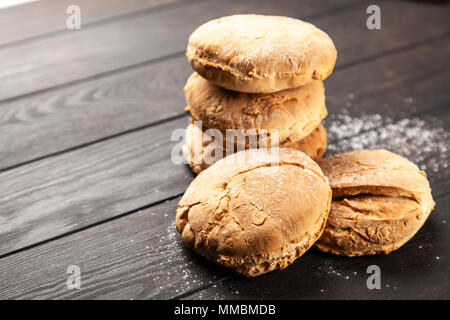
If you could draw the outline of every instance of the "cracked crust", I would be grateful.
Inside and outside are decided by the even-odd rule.
[[[301,86],[315,80],[324,80],[333,70],[337,56],[337,52],[333,43],[327,34],[311,24],[300,20],[287,17],[246,14],[241,14],[219,18],[203,24],[192,33],[189,39],[186,55],[195,71],[205,78],[219,86],[234,91],[254,93],[268,93]]]
[[[420,171],[418,167],[406,159],[400,156],[385,150],[362,150],[334,156],[319,160],[319,164],[329,180],[333,193],[333,198],[330,214],[324,233],[316,243],[316,247],[323,251],[348,256],[356,256],[381,253],[387,254],[405,244],[422,226],[434,207],[431,191],[425,172]]]
[[[192,117],[190,123],[186,129],[185,140],[185,145],[183,145],[183,153],[187,162],[190,166],[193,172],[197,174],[211,165],[219,158],[225,157],[227,154],[226,141],[215,140],[213,136],[207,133],[203,133],[200,127],[194,123]],[[321,123],[310,135],[298,141],[294,142],[289,141],[279,146],[281,147],[292,148],[303,152],[316,161],[324,154],[327,144],[327,133],[325,128]],[[238,148],[235,142],[234,146],[234,150],[243,150],[245,147]],[[267,147],[270,147],[270,142],[268,142]],[[214,157],[218,151],[218,157]]]
[[[247,131],[249,135],[257,135],[264,128],[270,136],[270,130],[277,130],[279,138],[280,145],[293,141],[297,141],[306,137],[316,128],[327,115],[323,81],[314,81],[304,86],[269,94],[253,94],[233,92],[223,89],[202,78],[197,73],[193,73],[188,79],[184,89],[188,107],[187,108],[194,120],[201,121],[204,130],[214,128],[221,131],[238,129]]]
[[[187,246],[207,258],[247,276],[255,276],[279,268],[284,268],[305,252],[320,236],[325,226],[331,200],[331,190],[325,177],[316,163],[300,151],[284,148],[273,150],[255,149],[238,152],[219,161],[199,174],[193,181],[180,201],[176,213],[176,226]]]

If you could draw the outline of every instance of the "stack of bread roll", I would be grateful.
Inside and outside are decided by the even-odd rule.
[[[309,23],[286,17],[254,15],[235,15],[210,21],[201,26],[190,35],[187,51],[187,56],[195,72],[188,78],[185,88],[187,108],[191,115],[191,121],[186,131],[186,137],[183,152],[193,171],[199,173],[220,158],[240,150],[256,147],[277,145],[301,150],[315,160],[319,159],[325,152],[327,142],[326,131],[321,122],[327,114],[323,81],[331,73],[335,64],[337,53],[333,43],[327,34]],[[237,137],[231,142],[226,140],[226,132]],[[222,139],[210,135],[216,132],[222,133]],[[246,136],[240,141],[237,136]],[[249,141],[258,142],[252,145]]]
[[[426,173],[405,158],[385,150],[361,150],[320,159],[326,148],[326,132],[321,123],[326,114],[323,80],[332,72],[336,58],[336,51],[330,38],[311,24],[285,17],[246,15],[236,15],[211,21],[198,28],[190,37],[187,54],[195,73],[190,76],[185,87],[186,98],[192,118],[186,132],[185,154],[194,172],[204,171],[193,180],[176,208],[176,226],[186,245],[205,257],[246,276],[256,276],[278,268],[285,268],[312,246],[326,252],[347,256],[388,253],[399,248],[412,238],[425,222],[435,205]],[[223,141],[213,132],[225,134],[227,130],[242,130],[251,137],[261,135],[262,130],[275,130],[280,148],[254,148],[246,141]],[[272,132],[265,137],[264,146],[274,146],[275,140]],[[213,152],[220,156],[208,160]]]

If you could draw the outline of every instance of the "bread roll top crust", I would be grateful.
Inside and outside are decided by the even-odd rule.
[[[193,181],[180,201],[176,213],[176,225],[186,244],[203,255],[217,262],[232,261],[238,266],[248,258],[264,260],[301,247],[301,254],[313,244],[321,234],[328,215],[331,198],[331,190],[318,165],[303,153],[292,149],[280,148],[277,156],[268,150],[253,149],[239,152],[221,160],[199,174]]]

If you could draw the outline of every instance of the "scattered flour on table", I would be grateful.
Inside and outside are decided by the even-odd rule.
[[[160,294],[165,296],[169,295],[174,297],[187,291],[192,289],[211,284],[217,279],[217,275],[210,273],[208,269],[198,266],[198,262],[194,261],[190,256],[186,254],[187,250],[182,240],[175,227],[172,217],[166,217],[172,221],[166,227],[166,231],[159,239],[156,248],[158,256],[162,250],[165,254],[159,261],[160,268],[159,272],[152,274],[151,280],[153,286],[159,288],[159,292],[155,293],[156,298]],[[173,282],[175,278],[180,280],[177,282]],[[149,253],[152,253],[152,248],[150,248]]]
[[[437,172],[448,167],[450,132],[446,131],[439,119],[434,119],[424,120],[417,118],[405,118],[398,121],[395,121],[388,117],[384,117],[378,114],[366,114],[356,117],[352,117],[345,108],[340,114],[332,114],[326,122],[329,143],[328,150],[330,154],[342,153],[362,149],[385,149],[400,154],[419,166],[423,170],[427,170],[431,172]]]

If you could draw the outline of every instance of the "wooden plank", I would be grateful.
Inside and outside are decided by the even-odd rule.
[[[141,16],[78,32],[68,31],[50,38],[5,48],[0,51],[0,100],[8,99],[109,72],[178,52],[184,51],[188,36],[198,25],[214,17],[241,12],[267,13],[302,17],[341,6],[341,2],[329,0],[325,3],[311,0],[307,2],[289,1],[278,2],[275,7],[271,1],[244,1],[235,0],[224,2],[203,2],[166,10],[157,14]],[[371,31],[366,28],[365,22],[367,2],[359,5],[327,15],[314,16],[309,20],[330,33],[340,53],[339,64],[344,64],[389,50],[449,32],[450,28],[446,22],[450,10],[448,6],[442,7],[430,6],[421,3],[385,2],[381,5],[383,13],[383,26],[381,31]],[[421,22],[420,33],[412,27],[419,18]],[[398,19],[398,12],[402,12],[402,19]]]
[[[179,197],[156,206],[30,249],[0,260],[0,299],[165,299],[181,296],[192,291],[200,291],[186,297],[190,299],[318,299],[331,298],[335,299],[364,298],[449,298],[448,281],[446,276],[450,270],[448,252],[450,216],[447,209],[450,204],[450,194],[437,200],[438,206],[419,233],[402,248],[387,256],[370,256],[358,258],[346,258],[325,254],[313,249],[285,270],[272,272],[254,279],[241,277],[204,259],[185,248],[174,227],[174,213]],[[382,274],[382,290],[371,291],[366,288],[366,267],[373,264],[380,266]],[[81,273],[81,290],[68,290],[66,286],[67,276],[66,271],[69,265],[79,265]]]
[[[444,106],[450,102],[450,96],[446,86],[450,79],[450,63],[445,57],[450,54],[450,36],[446,36],[441,40],[384,56],[371,61],[339,70],[333,73],[325,82],[327,105],[331,115],[344,109],[353,115],[360,115],[364,113],[379,113],[394,119],[400,119],[413,113],[419,113],[432,108]]]
[[[185,81],[191,70],[185,58],[182,55],[176,58],[163,61],[136,69],[71,86],[3,104],[0,109],[0,169],[58,152],[162,120],[183,114],[184,101],[183,88]],[[412,113],[432,109],[450,101],[450,93],[447,89],[447,85],[450,81],[450,46],[447,38],[437,42],[394,54],[360,65],[353,66],[336,71],[326,82],[327,105],[330,115],[326,123],[331,124],[334,115],[341,113],[344,107],[351,115],[358,116],[362,113],[381,113],[393,119],[400,119]],[[408,98],[412,98],[414,103],[408,103]]]
[[[178,0],[130,0],[125,2],[118,0],[98,0],[94,1],[86,0],[79,0],[75,2],[70,0],[43,0],[0,10],[0,46],[14,42],[21,41],[48,34],[57,32],[66,29],[66,21],[69,16],[66,12],[68,7],[75,4],[81,8],[82,28],[86,28],[90,24],[129,14],[156,7],[173,3]]]
[[[150,204],[175,195],[183,193],[193,176],[189,169],[183,165],[174,165],[171,160],[171,149],[177,142],[170,142],[170,134],[174,129],[187,127],[188,118],[183,118],[126,135],[37,162],[0,174],[0,255],[64,233],[69,232]]]
[[[226,271],[202,259],[185,248],[174,227],[174,211],[179,199],[178,198],[137,213],[100,225],[6,258],[0,259],[0,299],[23,299],[79,298],[88,299],[120,299],[171,298],[192,288],[196,288],[222,278]],[[68,275],[66,271],[69,265],[78,265],[81,271],[81,290],[68,290],[66,284]]]
[[[14,180],[13,184],[3,184],[0,190],[7,190],[13,193],[17,190],[23,187],[25,181],[32,181],[33,183],[30,189],[26,190],[31,191],[31,198],[38,205],[34,206],[31,202],[21,202],[27,206],[31,207],[27,210],[21,211],[29,213],[28,217],[32,216],[37,218],[34,222],[29,224],[26,229],[17,235],[22,238],[18,240],[22,240],[29,236],[28,240],[33,238],[33,241],[39,241],[50,236],[58,235],[58,233],[51,233],[53,227],[59,228],[58,222],[64,224],[64,227],[60,230],[73,230],[83,225],[85,216],[94,212],[99,208],[104,208],[100,195],[103,191],[107,196],[105,197],[109,198],[110,188],[115,190],[110,199],[107,200],[105,207],[116,209],[109,201],[114,198],[124,205],[117,210],[112,210],[110,213],[114,215],[127,209],[129,206],[128,199],[132,204],[135,201],[130,200],[130,195],[133,196],[137,193],[138,195],[144,188],[140,176],[137,181],[138,187],[131,183],[117,189],[115,189],[117,184],[122,183],[124,179],[120,178],[116,180],[111,179],[104,182],[105,184],[94,186],[96,181],[103,181],[101,173],[98,172],[105,168],[107,170],[112,167],[115,168],[107,174],[108,177],[113,176],[126,176],[138,168],[137,171],[142,170],[140,166],[145,166],[145,161],[141,160],[137,160],[140,164],[136,166],[132,169],[127,167],[135,165],[122,155],[118,162],[114,162],[106,156],[113,154],[118,150],[125,150],[120,154],[130,152],[129,158],[133,158],[136,152],[137,146],[128,146],[134,143],[140,146],[145,139],[141,136],[135,140],[126,140],[125,137],[120,137],[121,141],[116,144],[107,144],[107,142],[102,143],[89,147],[101,147],[98,149],[92,149],[86,154],[91,155],[83,159],[87,161],[82,164],[82,160],[85,154],[79,154],[83,149],[74,151],[70,153],[71,155],[76,154],[74,166],[67,166],[67,163],[71,163],[74,159],[71,157],[64,157],[67,155],[62,155],[54,158],[54,159],[58,158],[59,160],[52,162],[47,159],[42,162],[41,165],[33,167],[30,171],[21,171],[26,167],[11,171],[20,174],[11,176],[5,175],[0,175],[0,181]],[[54,194],[56,190],[56,195],[70,203],[73,198],[74,202],[69,204],[63,203],[57,209],[66,216],[52,221],[53,218],[46,219],[41,219],[42,217],[47,215],[49,213],[39,209],[53,203],[58,202],[58,197],[55,197],[54,202],[48,201],[48,194]],[[82,182],[77,186],[71,185],[64,189],[66,191],[58,191],[61,187],[61,172],[71,174],[72,172],[76,173],[71,177],[83,177],[84,175],[82,171],[89,166],[93,166],[92,170],[87,172],[87,178],[94,174],[96,176],[91,180]],[[46,176],[50,172],[54,172],[45,166],[52,166],[56,164],[55,173],[47,180],[43,179],[44,190],[38,190],[40,182],[39,180]],[[43,226],[37,233],[37,238],[30,232],[35,224],[39,225],[42,223],[47,223],[47,230]],[[156,153],[165,153],[166,161],[168,158],[166,151],[162,152],[158,149],[154,149],[155,144],[153,142],[143,148],[148,151],[151,150]],[[82,212],[80,216],[68,217],[69,215],[73,215],[78,210],[78,206],[86,211]],[[102,163],[106,162],[104,166],[100,166],[100,170],[96,158],[100,155],[105,158],[100,159]],[[84,202],[82,201],[87,195],[89,199],[93,199],[87,205],[83,206]],[[136,283],[132,284],[129,290],[133,290],[134,286],[140,286],[142,280],[140,280]],[[66,194],[70,194],[75,190],[75,197],[66,198]],[[126,163],[121,168],[119,167],[116,172],[116,163]],[[100,215],[100,219],[104,219],[107,215],[109,218],[109,212],[104,215]],[[152,136],[153,132],[149,128],[147,132],[148,136]],[[166,128],[161,130],[165,130],[166,138],[170,130]],[[114,294],[109,297],[120,297],[120,293]],[[151,170],[155,171],[155,168],[160,168],[156,165],[151,167]],[[90,220],[84,225],[89,225],[94,220]],[[40,172],[33,174],[29,174],[29,172],[33,172],[37,170]],[[78,188],[85,189],[80,193],[78,192]],[[145,203],[145,201],[138,200],[138,203]],[[31,213],[32,211],[37,212],[37,216]],[[180,174],[176,170],[171,173]],[[16,181],[17,177],[20,177],[21,181]],[[21,198],[28,196],[26,192]],[[125,149],[122,149],[122,145],[127,146]],[[162,144],[165,144],[167,140],[163,140]],[[94,194],[93,198],[90,198],[90,194]],[[169,172],[173,168],[169,166]],[[171,194],[169,193],[165,193],[164,196]],[[108,296],[107,292],[102,294]],[[152,154],[152,159],[156,156]],[[104,185],[109,186],[104,189]],[[174,185],[176,189],[179,185]],[[90,210],[85,210],[87,206]],[[54,217],[56,217],[57,213],[54,213]],[[167,167],[162,166],[163,170]],[[12,239],[8,239],[8,241],[13,241]],[[154,201],[155,197],[150,200]],[[15,222],[20,223],[17,219]],[[100,152],[103,150],[107,150],[104,152]],[[22,185],[18,184],[22,181]],[[78,182],[70,182],[70,184],[74,183]],[[73,222],[69,220],[73,218]],[[128,290],[128,286],[124,291]],[[442,115],[439,113],[435,115]],[[8,187],[4,189],[3,186]],[[11,223],[12,219],[8,222]],[[187,182],[190,179],[186,179]],[[30,241],[29,243],[35,243]],[[118,140],[118,138],[113,140]],[[42,215],[41,217],[36,217]]]

